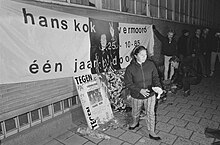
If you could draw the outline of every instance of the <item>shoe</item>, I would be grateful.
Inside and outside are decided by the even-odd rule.
[[[184,97],[188,97],[190,94],[190,90],[186,90],[185,92],[184,90]]]
[[[159,136],[155,137],[149,134],[150,139],[158,140],[162,140],[161,139]]]
[[[139,122],[133,127],[130,126],[128,129],[130,130],[133,130],[137,127],[139,127]]]
[[[213,76],[214,72],[212,70],[209,76],[211,76],[209,77]]]

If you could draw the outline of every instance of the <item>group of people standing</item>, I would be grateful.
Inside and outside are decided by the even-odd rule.
[[[168,31],[167,36],[163,36],[154,26],[152,26],[155,36],[161,41],[162,45],[161,53],[164,57],[164,69],[163,76],[161,81],[156,64],[152,60],[148,59],[148,53],[147,49],[143,46],[136,46],[131,53],[132,62],[126,67],[124,78],[125,87],[130,91],[131,99],[133,123],[130,125],[129,129],[132,130],[139,126],[139,122],[142,109],[144,109],[146,113],[146,117],[144,117],[146,121],[149,132],[149,138],[156,140],[162,140],[155,132],[155,111],[156,99],[162,94],[163,90],[163,86],[164,82],[170,80],[179,87],[183,88],[184,96],[188,96],[190,91],[190,84],[192,80],[198,77],[203,77],[212,76],[214,72],[216,56],[220,59],[220,33],[216,33],[213,39],[209,34],[209,28],[202,29],[196,29],[195,33],[191,38],[189,30],[183,30],[181,35],[177,41],[174,39],[175,31]],[[195,77],[193,74],[199,75]],[[152,88],[160,88],[155,90]],[[211,62],[211,67],[209,65]]]

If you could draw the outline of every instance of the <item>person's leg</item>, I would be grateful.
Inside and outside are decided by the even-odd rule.
[[[169,64],[169,58],[170,60],[171,56],[166,56],[165,54],[164,59],[164,80],[167,80],[168,78]]]
[[[202,73],[202,75],[206,77],[205,63],[204,55],[200,55],[199,58],[200,65]]]
[[[131,100],[132,106],[132,112],[133,122],[131,126],[129,127],[134,127],[135,126],[139,123],[139,119],[141,111],[143,104],[143,100],[137,99],[132,98]]]
[[[156,97],[155,95],[145,100],[144,101],[144,106],[147,113],[147,115],[145,119],[147,126],[148,130],[149,130],[151,135],[155,137],[157,136],[155,132],[155,107],[156,101]]]
[[[211,70],[210,76],[212,76],[215,69],[215,64],[217,53],[216,52],[212,52],[211,55],[211,66],[210,70]]]
[[[183,77],[182,82],[183,82],[183,86],[184,96],[187,97],[190,93],[190,78],[188,77]]]
[[[170,68],[170,72],[169,79],[171,80],[174,74],[174,67],[172,65]]]

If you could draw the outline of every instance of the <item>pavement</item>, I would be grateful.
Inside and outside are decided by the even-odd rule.
[[[167,101],[159,105],[156,112],[156,133],[163,139],[160,141],[156,141],[149,138],[145,122],[142,119],[139,127],[134,130],[130,131],[127,127],[109,128],[101,133],[111,136],[109,140],[105,139],[99,139],[87,136],[82,136],[75,131],[81,126],[87,127],[86,122],[84,117],[82,113],[81,118],[74,122],[74,127],[61,134],[56,137],[51,137],[44,141],[42,141],[41,145],[107,145],[210,145],[214,142],[220,141],[219,139],[213,138],[209,138],[205,136],[205,128],[220,129],[220,74],[220,70],[214,74],[214,77],[204,78],[200,84],[191,87],[191,95],[185,98],[180,90],[177,94],[169,94],[167,97]]]

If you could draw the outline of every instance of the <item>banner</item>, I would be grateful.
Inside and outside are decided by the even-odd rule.
[[[0,84],[4,84],[26,82],[77,76],[81,74],[90,73],[94,74],[109,71],[110,69],[117,70],[126,67],[130,62],[130,51],[137,45],[143,45],[148,48],[150,55],[153,55],[153,33],[150,25],[121,23],[94,19],[80,16],[23,3],[10,0],[1,0],[0,9]]]
[[[100,74],[100,75],[85,74],[85,75],[74,76],[76,77],[74,79],[78,93],[81,103],[84,113],[87,123],[91,130],[92,129],[96,129],[98,128],[100,124],[104,124],[112,119],[114,117],[110,104],[108,97],[109,98],[108,90],[106,84],[106,80],[105,75]]]

